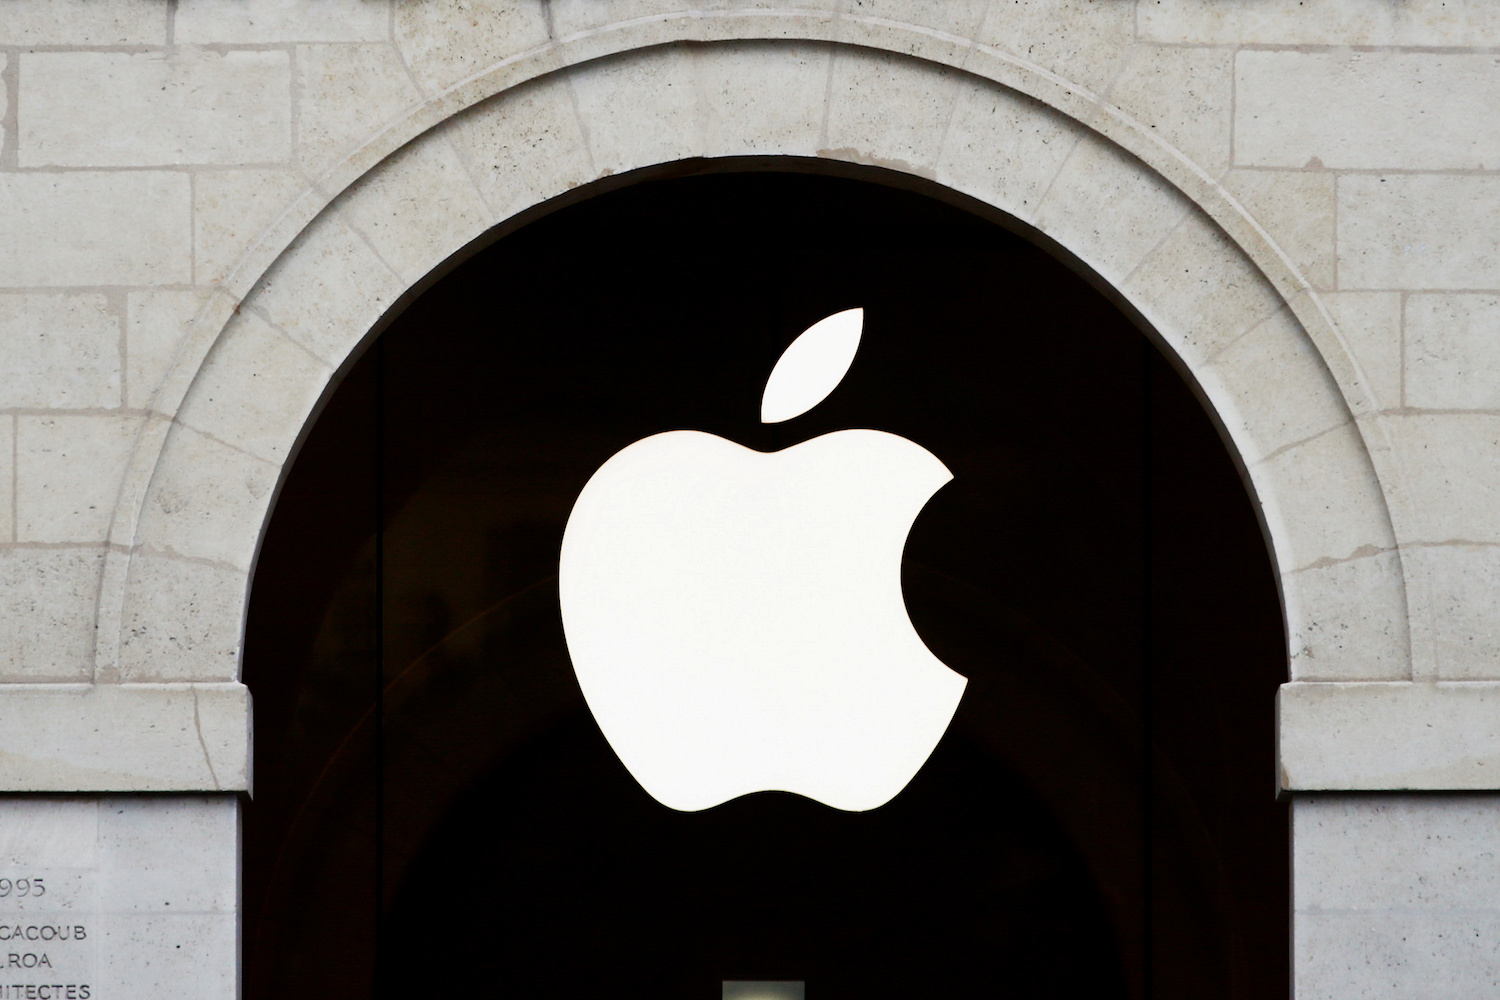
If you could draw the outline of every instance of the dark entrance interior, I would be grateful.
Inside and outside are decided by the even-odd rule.
[[[749,163],[635,180],[542,214],[453,268],[396,316],[333,393],[284,483],[256,570],[243,661],[256,706],[256,797],[245,809],[246,997],[628,997],[714,1000],[724,979],[801,979],[813,1000],[931,997],[1273,997],[1288,993],[1287,814],[1271,797],[1272,701],[1286,658],[1274,580],[1251,502],[1211,422],[1185,383],[1121,309],[1043,248],[941,192],[892,187],[882,172],[835,176]],[[847,426],[885,429],[923,444],[955,473],[915,522],[901,570],[909,614],[930,649],[970,681],[958,714],[928,764],[893,802],[869,813],[843,813],[785,792],[750,795],[699,813],[675,813],[646,796],[614,756],[585,707],[566,654],[555,587],[559,544],[573,500],[594,470],[620,448],[657,431],[691,427],[771,451]],[[772,428],[758,423],[760,392],[782,349],[812,322],[853,305],[867,310],[862,348],[840,388],[806,415]]]

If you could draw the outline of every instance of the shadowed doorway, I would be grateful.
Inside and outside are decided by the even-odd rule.
[[[459,991],[467,996],[716,998],[722,979],[805,979],[809,997],[1261,997],[1287,994],[1286,812],[1271,799],[1272,699],[1286,666],[1276,589],[1252,505],[1212,424],[1182,379],[1118,306],[1045,250],[943,192],[892,187],[886,173],[771,172],[763,161],[621,180],[531,220],[451,270],[397,314],[329,400],[289,473],[264,540],[246,629],[245,678],[256,698],[256,799],[245,811],[246,996],[372,997]],[[768,452],[847,426],[889,430],[923,445],[955,474],[918,517],[904,553],[903,586],[911,619],[934,654],[970,680],[956,717],[927,765],[888,806],[849,814],[785,793],[757,793],[699,813],[676,813],[648,798],[613,755],[583,703],[563,643],[556,589],[558,549],[572,503],[594,470],[622,447],[658,431],[692,427]],[[865,307],[865,333],[852,370],[826,401],[782,426],[759,423],[759,395],[781,350],[812,322],[852,305]]]

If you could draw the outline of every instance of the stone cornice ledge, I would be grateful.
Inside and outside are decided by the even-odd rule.
[[[1466,681],[1462,682],[1293,682],[1282,685],[1277,694],[1277,780],[1279,793],[1309,791],[1500,790],[1500,681]]]
[[[0,684],[0,792],[90,792],[251,791],[251,701],[248,689],[238,682],[217,683],[111,684]]]

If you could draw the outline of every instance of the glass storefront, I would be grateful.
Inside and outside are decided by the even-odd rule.
[[[255,571],[243,669],[256,701],[256,795],[245,814],[245,996],[717,997],[724,980],[802,980],[812,1000],[930,997],[1267,997],[1287,994],[1288,886],[1286,812],[1272,797],[1272,700],[1287,660],[1276,587],[1252,503],[1225,447],[1190,388],[1121,307],[1022,231],[940,191],[889,186],[882,171],[836,176],[745,163],[617,182],[529,221],[451,269],[394,317],[331,395],[282,488]],[[894,801],[868,812],[844,812],[786,792],[758,792],[700,812],[675,812],[646,795],[614,754],[584,702],[564,642],[556,581],[561,538],[575,499],[598,466],[632,442],[667,429],[697,429],[770,452],[843,428],[883,429],[921,444],[954,473],[916,518],[901,563],[907,612],[931,652],[969,681],[956,715],[930,760]],[[856,305],[866,311],[855,364],[827,400],[783,424],[760,423],[760,396],[777,357],[812,322]]]

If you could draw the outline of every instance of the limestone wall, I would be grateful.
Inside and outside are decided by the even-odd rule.
[[[248,785],[248,699],[236,681],[243,609],[257,542],[287,456],[330,379],[389,305],[448,257],[525,208],[605,176],[689,156],[790,154],[877,164],[944,183],[1033,224],[1109,282],[1158,329],[1213,403],[1263,506],[1286,602],[1291,662],[1281,704],[1283,789],[1322,791],[1500,789],[1500,37],[1500,5],[1481,0],[806,0],[797,3],[567,0],[4,0],[0,23],[0,674],[0,779],[9,790],[233,790]],[[1298,968],[1310,995],[1349,995],[1327,963],[1403,954],[1395,911],[1426,906],[1452,942],[1478,920],[1493,941],[1500,913],[1439,893],[1416,905],[1324,889],[1347,856],[1308,847],[1298,857]],[[1298,804],[1298,830],[1350,828],[1387,808],[1332,796]],[[1475,851],[1500,844],[1500,806],[1432,813]],[[1494,949],[1449,956],[1474,981],[1500,973]],[[1369,931],[1344,937],[1315,930],[1337,910]],[[1392,981],[1418,988],[1422,975],[1392,959]],[[1423,821],[1400,815],[1413,845]]]

